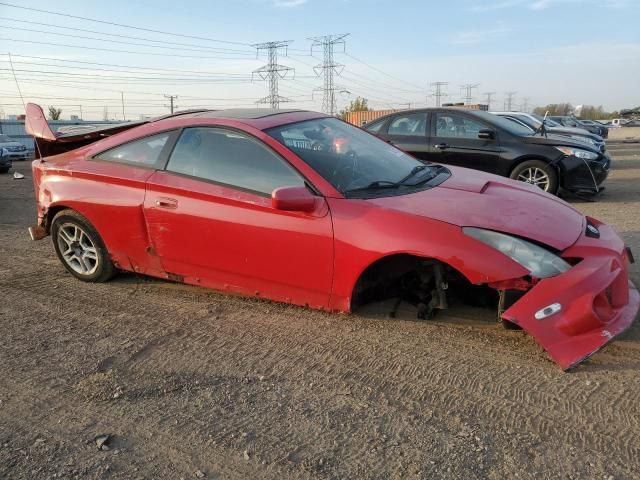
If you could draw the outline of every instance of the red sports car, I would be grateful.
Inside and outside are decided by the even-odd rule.
[[[36,139],[40,158],[32,163],[39,222],[29,230],[35,240],[51,234],[55,251],[67,270],[82,281],[106,282],[118,269],[221,290],[345,313],[369,302],[393,299],[414,303],[420,318],[428,318],[454,301],[493,304],[504,323],[525,329],[564,370],[585,359],[631,325],[639,309],[640,296],[627,277],[631,253],[611,227],[585,216],[563,201],[523,183],[471,170],[420,162],[364,131],[327,115],[307,111],[241,110],[184,112],[144,122],[89,128],[53,134],[39,105],[27,105],[27,129]]]

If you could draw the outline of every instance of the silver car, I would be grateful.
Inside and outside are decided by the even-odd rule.
[[[12,140],[9,136],[4,134],[0,134],[0,149],[5,149],[10,159],[14,161],[17,160],[25,160],[29,157],[29,152],[26,146],[19,142]]]

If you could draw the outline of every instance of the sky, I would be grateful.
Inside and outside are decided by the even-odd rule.
[[[447,82],[444,101],[461,101],[463,83],[477,85],[472,91],[474,101],[485,101],[487,92],[492,92],[492,110],[503,110],[505,92],[513,92],[512,109],[526,109],[557,102],[598,105],[610,110],[640,106],[640,0],[494,0],[480,1],[358,0],[186,0],[178,3],[164,0],[55,1],[15,0],[0,3],[0,116],[23,113],[22,100],[62,108],[62,119],[77,114],[86,119],[137,119],[141,116],[168,113],[166,95],[175,95],[178,108],[203,108],[249,107],[268,94],[268,83],[252,72],[266,64],[265,51],[256,52],[255,44],[273,41],[290,41],[288,48],[279,50],[278,64],[291,68],[279,82],[279,94],[289,99],[281,108],[322,109],[322,79],[313,68],[324,60],[322,47],[312,47],[311,37],[348,34],[335,48],[337,107],[341,108],[360,95],[375,109],[435,106],[433,82]]]

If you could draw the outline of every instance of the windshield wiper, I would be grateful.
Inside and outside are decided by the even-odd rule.
[[[372,182],[365,186],[351,189],[345,191],[342,193],[350,193],[375,189],[392,188],[397,188],[402,186],[400,182],[396,182],[384,180],[377,180]]]
[[[397,183],[401,184],[405,184],[405,182],[418,173],[422,171],[427,168],[426,165],[417,165],[403,178]]]

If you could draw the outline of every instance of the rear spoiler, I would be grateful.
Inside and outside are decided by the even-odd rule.
[[[37,159],[70,151],[95,142],[104,138],[148,122],[147,120],[136,122],[124,122],[119,124],[75,126],[56,132],[52,131],[40,106],[29,102],[26,106],[25,128],[28,135],[33,136],[35,144],[35,155]]]

